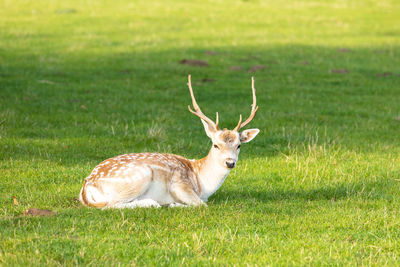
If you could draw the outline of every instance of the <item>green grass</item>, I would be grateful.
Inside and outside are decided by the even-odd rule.
[[[350,265],[373,266],[396,265],[400,262],[400,32],[399,22],[400,6],[399,1],[322,1],[94,1],[4,1],[0,5],[0,265],[185,265],[247,265],[299,266]],[[259,110],[251,126],[262,130],[255,140],[243,146],[238,165],[221,188],[210,200],[207,208],[169,209],[99,210],[84,207],[75,200],[84,179],[101,160],[124,153],[154,151],[173,153],[196,159],[204,156],[211,145],[198,118],[186,111],[190,100],[186,82],[190,72],[199,104],[204,112],[213,117],[218,110],[223,127],[232,128],[237,122],[239,114],[249,115],[251,100],[250,76],[255,75]],[[58,213],[49,217],[20,216],[28,208],[50,209]],[[183,58],[206,60],[210,67],[197,67],[178,64]],[[253,74],[246,72],[252,65],[261,65],[268,67]],[[12,196],[18,197],[19,205],[13,206]],[[242,71],[232,71],[231,66],[242,66]],[[217,55],[207,55],[204,51],[214,51]],[[216,82],[201,82],[206,77]],[[348,73],[334,73],[338,69]]]

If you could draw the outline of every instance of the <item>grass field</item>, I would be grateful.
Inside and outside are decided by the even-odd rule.
[[[85,1],[1,0],[0,5],[0,265],[63,266],[175,265],[342,266],[392,266],[400,263],[400,3],[396,0],[366,1],[323,0],[259,1]],[[190,100],[186,83],[190,72],[200,107],[212,118],[218,110],[223,127],[234,128],[241,112],[246,118],[250,111],[251,97],[250,76],[255,75],[259,112],[250,127],[262,130],[253,142],[243,146],[238,165],[205,208],[99,210],[83,207],[76,199],[84,179],[101,160],[124,153],[151,151],[174,153],[193,158],[205,157],[211,145],[198,118],[186,111]],[[57,213],[53,216],[37,217],[21,215],[29,208],[49,209]],[[208,68],[179,64],[183,58],[208,61]],[[256,64],[266,67],[253,73],[247,71]],[[18,205],[13,205],[13,196],[17,197]]]

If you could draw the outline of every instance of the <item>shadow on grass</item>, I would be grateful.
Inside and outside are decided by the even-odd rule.
[[[371,181],[352,183],[342,183],[335,185],[329,185],[308,189],[298,189],[286,190],[282,189],[274,190],[253,189],[248,187],[239,190],[225,189],[219,190],[210,201],[217,204],[224,203],[227,201],[245,201],[249,199],[259,202],[293,201],[336,201],[344,199],[357,199],[380,200],[391,201],[395,199],[396,195],[391,191],[398,186],[398,182],[393,179],[382,179],[378,181]]]
[[[59,55],[49,51],[47,56],[57,58],[58,65],[43,59],[43,55],[31,55],[5,65],[0,65],[0,86],[3,90],[0,100],[0,135],[6,140],[15,139],[2,147],[2,159],[36,158],[54,161],[72,162],[104,159],[108,157],[128,152],[159,151],[173,153],[197,158],[206,155],[210,145],[199,120],[189,113],[186,108],[190,101],[186,86],[187,74],[192,73],[196,94],[203,111],[211,117],[219,110],[223,127],[231,128],[236,124],[239,114],[248,115],[251,101],[250,76],[256,76],[257,99],[260,109],[251,126],[261,128],[261,133],[249,146],[247,155],[275,156],[285,151],[288,145],[306,146],[310,144],[341,144],[344,148],[371,151],[381,148],[398,146],[400,138],[400,105],[400,94],[397,88],[400,78],[399,47],[350,48],[291,45],[262,49],[258,47],[224,48],[207,49],[216,53],[211,54],[201,49],[188,49],[135,53],[111,53],[100,56],[87,54]],[[192,66],[178,63],[184,58],[208,61],[209,67]],[[256,65],[261,67],[254,72],[249,72]]]

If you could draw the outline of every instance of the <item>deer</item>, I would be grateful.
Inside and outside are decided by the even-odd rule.
[[[241,145],[254,139],[260,130],[256,129],[250,129],[239,131],[253,120],[258,109],[254,84],[254,77],[252,77],[252,91],[253,101],[250,115],[243,123],[241,113],[237,125],[232,131],[225,128],[221,130],[219,126],[219,117],[217,112],[215,122],[206,116],[201,110],[195,99],[191,83],[191,75],[189,75],[187,84],[189,89],[194,110],[188,105],[189,111],[200,118],[207,136],[211,139],[212,145],[207,156],[197,160],[185,158],[174,154],[152,153],[136,153],[120,155],[106,160],[97,165],[85,180],[81,189],[79,199],[85,206],[99,208],[126,208],[167,206],[172,207],[205,206],[210,196],[214,194],[221,186],[232,169],[236,166]]]

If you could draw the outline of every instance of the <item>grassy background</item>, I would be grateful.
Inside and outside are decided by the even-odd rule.
[[[400,261],[400,104],[400,3],[394,0],[370,1],[316,0],[264,1],[45,1],[1,0],[0,9],[0,265],[246,265],[357,265],[372,266],[395,265]],[[255,75],[259,110],[251,126],[262,130],[252,143],[243,146],[241,160],[222,187],[210,200],[208,208],[177,209],[96,210],[83,207],[75,200],[84,179],[95,165],[106,158],[125,153],[151,151],[174,153],[193,158],[204,157],[210,145],[199,120],[186,110],[190,100],[185,81],[191,72],[198,101],[205,113],[211,116],[219,111],[223,127],[233,128],[240,114],[249,115],[251,101],[250,76]],[[20,214],[29,207],[56,210],[57,215],[46,217],[27,217]],[[178,64],[184,58],[208,61],[210,67],[198,67]],[[246,71],[256,64],[267,68],[250,74]],[[18,197],[19,205],[13,206],[12,196]],[[242,71],[231,70],[232,66],[242,66]]]

